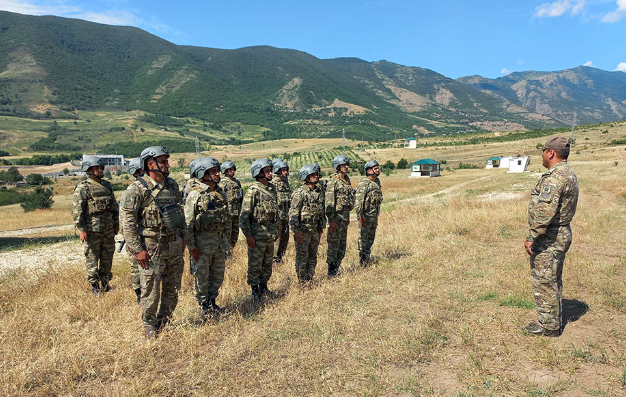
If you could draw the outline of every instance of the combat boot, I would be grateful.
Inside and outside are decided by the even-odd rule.
[[[259,302],[262,300],[263,296],[259,285],[253,285],[251,286],[252,292],[252,300],[255,302]]]
[[[136,294],[137,302],[138,305],[141,305],[141,288],[138,288],[134,290],[135,294]]]
[[[270,296],[272,292],[268,289],[267,283],[262,283],[259,285],[259,289],[262,296]]]
[[[364,255],[361,255],[359,256],[360,260],[359,262],[361,267],[365,267],[369,266],[370,262],[368,257]]]
[[[98,282],[96,282],[91,284],[92,288],[92,292],[95,297],[97,297],[101,295],[101,291],[100,286]]]
[[[157,317],[155,331],[157,334],[163,331],[163,330],[169,322],[169,317]]]
[[[209,301],[209,309],[213,311],[220,314],[225,312],[225,309],[221,307],[216,304],[216,299],[214,298]]]
[[[549,330],[545,329],[542,325],[536,322],[532,322],[527,326],[522,329],[532,335],[538,336],[559,337],[560,335],[560,330]]]
[[[145,325],[145,339],[148,340],[156,339],[157,337],[157,329],[155,326],[151,325],[147,325],[146,327]]]
[[[273,259],[273,263],[279,265],[277,264],[282,264],[282,262],[283,262],[281,257],[274,257]]]
[[[329,262],[328,265],[328,277],[333,277],[337,275],[339,267],[339,264],[335,262]]]
[[[101,292],[107,292],[111,291],[111,288],[108,282],[108,280],[101,280]]]

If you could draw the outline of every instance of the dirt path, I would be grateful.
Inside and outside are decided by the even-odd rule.
[[[393,202],[391,204],[395,205],[397,204],[414,202],[434,197],[439,195],[451,193],[460,189],[475,182],[486,179],[491,177],[492,175],[482,177],[459,183],[445,189],[435,192],[423,195],[401,199]]]

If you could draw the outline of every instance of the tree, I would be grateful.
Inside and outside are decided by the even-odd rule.
[[[24,211],[25,212],[29,212],[33,211],[37,209],[50,209],[54,201],[52,200],[53,192],[53,188],[44,188],[38,185],[33,192],[27,195],[25,201],[20,204]]]
[[[26,176],[25,179],[26,182],[31,185],[37,185],[42,184],[44,178],[43,177],[41,174],[34,173]]]
[[[69,169],[67,168],[65,168],[62,170],[63,174],[67,176],[69,173]]]
[[[180,168],[183,168],[185,165],[185,158],[182,157],[178,159],[178,164]]]
[[[398,161],[397,165],[397,169],[407,169],[408,167],[408,161],[406,159],[402,158]]]
[[[388,160],[383,166],[384,169],[388,169],[392,170],[395,169],[396,166],[395,165],[392,161]]]
[[[23,179],[22,175],[18,171],[17,167],[13,166],[6,171],[0,171],[0,181],[9,182],[15,182],[22,181]]]

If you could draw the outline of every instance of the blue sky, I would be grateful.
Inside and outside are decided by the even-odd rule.
[[[176,44],[231,49],[257,45],[264,45],[301,50],[320,58],[356,57],[369,61],[386,60],[404,65],[428,68],[452,78],[475,74],[493,78],[505,75],[513,71],[533,70],[550,71],[585,65],[611,71],[617,70],[626,72],[626,0],[488,0],[482,1],[438,0],[307,0],[249,0],[166,1],[162,0],[0,0],[0,10],[36,15],[53,15],[83,19],[101,23],[136,26]]]

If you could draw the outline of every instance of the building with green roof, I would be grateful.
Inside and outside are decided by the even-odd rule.
[[[440,163],[434,160],[430,159],[421,159],[421,160],[414,162],[411,167],[411,177],[431,177],[440,176]]]

